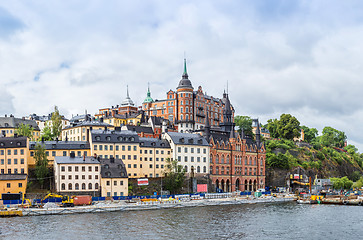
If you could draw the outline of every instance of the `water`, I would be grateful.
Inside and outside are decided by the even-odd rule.
[[[231,205],[173,209],[138,211],[65,215],[6,218],[0,219],[0,239],[330,239],[363,239],[363,207],[355,206],[321,205],[299,205],[294,202],[288,203]]]

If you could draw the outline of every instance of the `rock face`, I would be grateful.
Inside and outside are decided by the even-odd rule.
[[[323,150],[317,150],[307,143],[296,143],[296,147],[289,149],[278,148],[270,149],[271,153],[276,155],[281,154],[289,155],[289,169],[269,168],[271,167],[266,166],[266,186],[279,187],[285,187],[290,175],[298,172],[308,177],[311,177],[313,181],[316,178],[325,178],[351,176],[353,172],[357,171],[362,174],[362,169],[356,161],[347,153],[333,149]]]

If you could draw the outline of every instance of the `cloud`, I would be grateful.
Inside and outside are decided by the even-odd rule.
[[[91,113],[96,113],[99,108],[120,104],[126,96],[126,87],[128,83],[131,98],[140,105],[145,97],[149,81],[153,99],[163,99],[169,89],[175,89],[181,77],[184,52],[187,58],[189,76],[195,89],[200,86],[210,95],[221,97],[228,80],[230,98],[238,114],[260,117],[262,122],[272,118],[277,118],[283,113],[290,113],[298,117],[302,124],[320,129],[328,125],[346,132],[349,138],[358,145],[363,143],[363,138],[358,133],[363,116],[360,90],[363,86],[362,77],[363,48],[359,40],[363,38],[361,10],[363,4],[359,1],[282,1],[186,1],[182,2],[144,1],[121,2],[117,1],[86,1],[41,3],[13,1],[0,4],[0,24],[6,28],[0,30],[0,82],[3,95],[0,115],[12,110],[18,117],[33,113],[48,114],[56,104],[69,118],[72,114],[82,114],[86,109]]]

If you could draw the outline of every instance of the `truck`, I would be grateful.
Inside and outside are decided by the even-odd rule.
[[[54,198],[61,198],[62,200],[62,206],[65,207],[70,207],[86,205],[91,205],[92,203],[92,196],[87,195],[83,195],[75,196],[70,197],[66,195],[61,195],[53,193],[50,193],[44,197],[41,201],[42,202],[42,204],[45,199]]]

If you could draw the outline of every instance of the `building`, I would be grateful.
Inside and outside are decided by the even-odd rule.
[[[86,120],[79,122],[75,122],[63,129],[61,135],[62,135],[62,139],[66,141],[89,141],[90,136],[90,132],[91,130],[95,130],[108,129],[112,130],[115,128],[111,125],[103,122],[103,118],[100,118],[100,121],[96,121],[95,119],[92,119],[86,115]]]
[[[39,144],[45,148],[46,154],[48,161],[48,166],[53,166],[55,157],[64,156],[64,157],[69,156],[73,153],[77,157],[87,156],[91,156],[90,146],[89,142],[83,141],[47,141],[35,142],[31,141],[33,142],[29,142],[29,149],[28,164],[29,168],[34,168],[36,163],[34,156],[36,145]]]
[[[108,131],[98,130],[93,130],[91,133],[92,136],[91,141],[91,154],[98,157],[106,159],[110,159],[114,158],[116,160],[121,159],[125,166],[129,178],[152,177],[157,177],[162,176],[166,162],[166,159],[171,157],[171,150],[168,141],[155,138],[151,138],[139,137],[137,133],[133,131],[123,130]]]
[[[99,109],[99,113],[94,116],[98,118],[104,117],[118,115],[123,115],[127,114],[130,115],[137,114],[138,112],[138,107],[136,107],[134,103],[129,96],[128,85],[127,88],[127,95],[120,105],[113,106],[110,108],[105,108]]]
[[[171,132],[167,132],[163,134],[163,139],[166,139],[169,143],[171,147],[172,155],[172,159],[178,160],[179,165],[182,165],[185,169],[187,173],[194,172],[196,176],[209,174],[209,163],[208,159],[210,155],[209,143],[202,136],[198,134],[184,133]]]
[[[176,91],[170,90],[166,93],[166,99],[160,100],[153,100],[151,97],[150,89],[148,88],[147,96],[142,104],[142,108],[148,117],[155,116],[162,117],[169,120],[173,124],[177,125],[179,133],[180,132],[192,131],[201,129],[205,126],[207,113],[210,117],[210,124],[213,126],[218,126],[223,120],[223,108],[224,110],[227,95],[223,93],[223,98],[221,99],[210,96],[204,93],[200,85],[195,92],[190,80],[189,79],[186,66],[186,61],[184,58],[184,71]],[[230,104],[230,106],[232,113],[232,117],[233,119],[234,109]]]
[[[128,196],[128,177],[127,173],[126,168],[121,159],[109,158],[111,159],[100,159],[101,167],[101,197],[122,196]]]
[[[28,149],[29,141],[27,137],[17,137],[16,135],[13,137],[0,137],[0,174],[28,174],[28,157],[29,151]]]
[[[114,111],[109,114],[106,111],[106,113],[104,117],[104,122],[109,124],[115,127],[120,127],[124,125],[135,125],[133,126],[139,125],[141,121],[142,113],[133,113],[127,114],[129,113],[121,114],[116,114]]]
[[[25,174],[0,174],[0,195],[4,193],[23,193],[23,195],[26,191],[27,183],[27,175]]]
[[[209,125],[209,117],[207,114],[207,121],[202,133],[211,145],[210,154],[210,177],[217,191],[222,191],[226,192],[235,191],[250,191],[265,187],[265,167],[266,153],[264,144],[261,141],[261,137],[258,119],[256,125],[256,138],[254,141],[251,137],[246,137],[242,131],[241,135],[236,134],[234,129],[235,125],[232,119],[233,112],[229,106],[230,102],[227,94],[225,108],[223,112],[224,120],[218,127]]]
[[[32,140],[38,140],[40,136],[40,130],[37,124],[34,120],[30,120],[23,118],[16,118],[12,115],[11,114],[8,118],[6,114],[5,117],[0,117],[0,136],[6,137],[10,137],[14,136],[15,132],[16,129],[22,124],[27,125],[33,128],[33,133]]]
[[[39,116],[35,114],[32,114],[27,117],[26,118],[26,119],[33,120],[36,122],[41,132],[45,127],[46,126],[52,126],[52,119],[51,121],[52,114],[45,115],[41,116]],[[64,128],[69,125],[69,120],[67,119],[63,116],[61,116],[61,120],[62,128]]]
[[[266,139],[266,140],[271,139],[270,133],[268,129],[263,127],[261,123],[260,125],[260,133],[263,138]],[[252,131],[256,136],[257,127],[256,122],[258,121],[254,120],[252,124]]]
[[[96,158],[92,157],[77,157],[72,154],[70,156],[62,157],[55,157],[54,164],[54,173],[56,192],[63,194],[67,194],[71,195],[80,194],[86,195],[99,196],[100,188],[100,178],[101,164]]]

